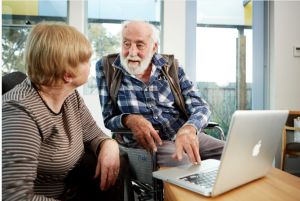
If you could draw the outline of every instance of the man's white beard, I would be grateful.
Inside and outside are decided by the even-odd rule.
[[[144,59],[142,60],[139,56],[131,57],[128,55],[125,59],[124,57],[121,52],[120,56],[121,62],[122,65],[129,74],[136,75],[143,73],[148,67],[152,59],[151,51],[149,51],[149,55]],[[128,60],[138,61],[140,62],[136,65],[132,64],[128,64]]]

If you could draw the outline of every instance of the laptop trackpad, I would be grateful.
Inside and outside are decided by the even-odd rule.
[[[220,163],[220,161],[218,160],[213,159],[209,159],[207,160],[201,161],[201,165],[196,165],[190,164],[179,166],[176,168],[190,172],[199,171],[203,171],[213,168],[219,167]]]

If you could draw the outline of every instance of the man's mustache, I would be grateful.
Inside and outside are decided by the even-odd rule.
[[[133,61],[137,61],[141,62],[142,60],[140,57],[136,56],[135,57],[127,56],[126,59],[129,60]]]

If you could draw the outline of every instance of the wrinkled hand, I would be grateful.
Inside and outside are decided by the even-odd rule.
[[[157,148],[154,141],[152,137],[154,137],[160,146],[161,144],[162,146],[162,141],[159,136],[157,131],[153,128],[152,124],[143,117],[142,117],[138,115],[126,115],[122,121],[123,125],[131,129],[138,143],[150,154],[150,149],[148,145],[148,142],[152,148],[155,152],[157,152]]]
[[[94,179],[98,178],[101,174],[100,188],[102,191],[106,191],[111,185],[114,185],[117,178],[119,174],[120,161],[119,156],[119,148],[117,143],[111,140],[106,140],[103,142],[103,146],[101,143],[101,149],[99,154],[98,157],[96,169]]]
[[[181,161],[183,160],[183,150],[185,150],[185,151],[188,156],[191,163],[195,164],[196,161],[199,165],[201,162],[199,151],[199,143],[198,138],[196,134],[196,128],[188,125],[183,127],[178,131],[175,143],[176,153],[172,155],[172,158]]]

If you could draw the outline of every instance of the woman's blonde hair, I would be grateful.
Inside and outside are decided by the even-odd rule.
[[[75,28],[67,25],[51,25],[44,23],[39,23],[32,28],[27,38],[24,57],[25,68],[31,81],[37,85],[42,85],[54,87],[55,86],[57,87],[63,85],[63,77],[65,72],[75,77],[79,76],[81,72],[80,64],[88,61],[91,57],[93,51],[88,39]]]

